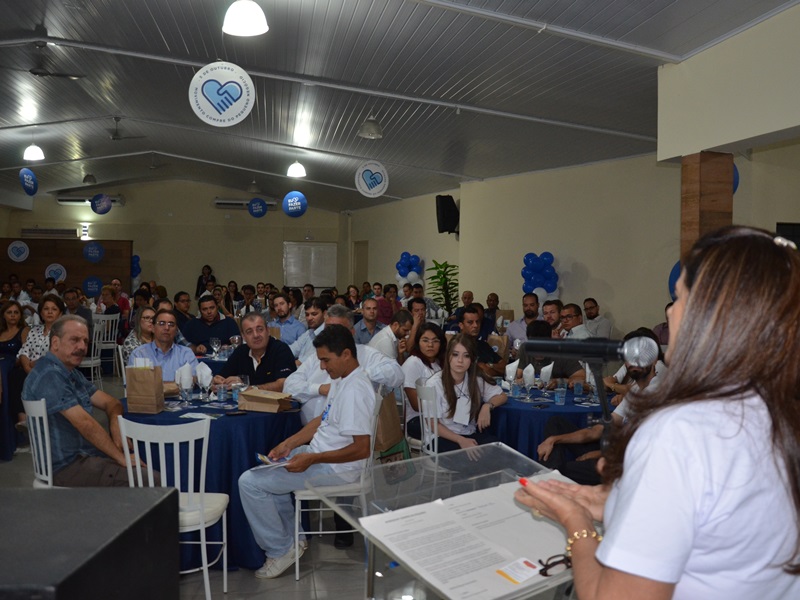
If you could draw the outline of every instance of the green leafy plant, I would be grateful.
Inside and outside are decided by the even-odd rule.
[[[439,263],[433,259],[433,267],[426,268],[426,272],[430,273],[427,277],[427,295],[450,314],[454,311],[458,304],[458,266],[450,264],[446,261]]]

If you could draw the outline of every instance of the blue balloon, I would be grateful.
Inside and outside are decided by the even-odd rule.
[[[669,293],[673,301],[676,301],[675,286],[680,276],[681,268],[680,261],[677,261],[673,267],[669,275],[668,282],[668,287]]]
[[[523,261],[525,265],[530,267],[533,262],[539,258],[535,253],[527,253],[524,257]]]
[[[532,293],[535,288],[535,286],[531,283],[527,281],[525,282],[524,282],[522,287],[523,291],[525,294]]]
[[[397,262],[395,266],[396,266],[396,270],[399,272],[403,266],[404,266],[402,262]]]
[[[423,272],[423,266],[420,264],[418,264],[414,266],[412,270],[418,274],[422,274]]]
[[[552,265],[554,261],[554,257],[552,253],[545,251],[547,252],[543,252],[540,256],[540,259],[547,265]]]
[[[411,266],[413,267],[419,264],[420,262],[420,257],[417,255],[411,255],[410,259],[409,260]]]
[[[521,275],[524,280],[527,280],[533,277],[535,273],[534,272],[530,267],[526,267],[521,270]]]
[[[547,264],[543,269],[542,271],[543,275],[547,278],[555,274],[555,270],[551,265]]]
[[[739,186],[740,180],[740,176],[739,171],[736,165],[734,163],[733,168],[733,194],[735,194]]]
[[[536,273],[541,273],[545,266],[546,266],[545,263],[540,259],[542,258],[538,258],[531,262],[530,268]]]
[[[533,278],[534,288],[540,287],[544,287],[545,281],[544,277],[538,274]]]
[[[543,286],[545,290],[546,290],[548,294],[551,293],[555,292],[557,289],[557,282],[550,280],[546,280],[544,286]]]
[[[406,251],[401,253],[401,262],[406,262],[410,260],[411,256],[412,255],[408,252]]]
[[[401,276],[402,277],[407,277],[409,273],[409,269],[406,265],[402,265],[400,266],[402,267],[398,268],[398,272]]]

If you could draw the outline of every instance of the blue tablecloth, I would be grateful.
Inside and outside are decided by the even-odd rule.
[[[256,452],[266,453],[282,441],[301,429],[300,412],[268,413],[251,412],[238,416],[222,416],[211,422],[206,475],[206,491],[227,493],[230,497],[227,517],[228,521],[228,565],[254,569],[260,568],[264,562],[264,553],[255,542],[240,501],[238,479],[243,472],[257,464],[255,456]],[[204,412],[224,414],[224,410],[197,407],[177,412],[164,412],[154,415],[126,413],[125,417],[136,422],[161,425],[174,425],[188,422],[180,416],[187,412]],[[211,539],[219,539],[220,533],[213,532]]]
[[[590,417],[600,417],[602,410],[599,405],[588,407],[579,406],[574,404],[573,392],[569,391],[566,398],[566,405],[559,406],[552,402],[545,403],[539,402],[531,404],[518,401],[510,397],[506,404],[495,409],[492,413],[492,429],[494,433],[502,442],[538,462],[537,446],[544,440],[545,424],[550,417],[557,415],[572,421],[579,427],[586,427]],[[535,408],[541,405],[545,408]]]

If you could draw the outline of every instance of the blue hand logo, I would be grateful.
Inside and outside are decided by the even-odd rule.
[[[372,190],[383,182],[383,176],[378,172],[374,172],[367,169],[362,173],[362,177],[367,186],[368,190]]]
[[[212,105],[220,115],[226,111],[237,101],[242,97],[242,88],[237,82],[229,81],[224,84],[212,79],[205,82],[202,86],[201,90],[203,95]]]
[[[27,251],[25,247],[19,246],[14,246],[11,248],[11,252],[18,258],[24,255]]]

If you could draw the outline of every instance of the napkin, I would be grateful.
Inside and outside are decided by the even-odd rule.
[[[543,383],[546,385],[550,380],[554,363],[552,363],[542,368],[540,377],[541,377]]]
[[[213,374],[211,369],[204,363],[201,363],[197,365],[196,374],[198,383],[202,388],[206,388],[210,387],[213,378]]]
[[[533,364],[528,364],[523,371],[523,379],[525,386],[530,387],[534,385],[535,379],[535,370]]]
[[[505,377],[506,381],[512,381],[515,379],[517,368],[518,368],[519,360],[516,360],[506,366],[506,370]]]
[[[181,389],[190,389],[193,385],[192,369],[191,364],[187,363],[181,367],[176,370],[175,377],[175,381]]]

